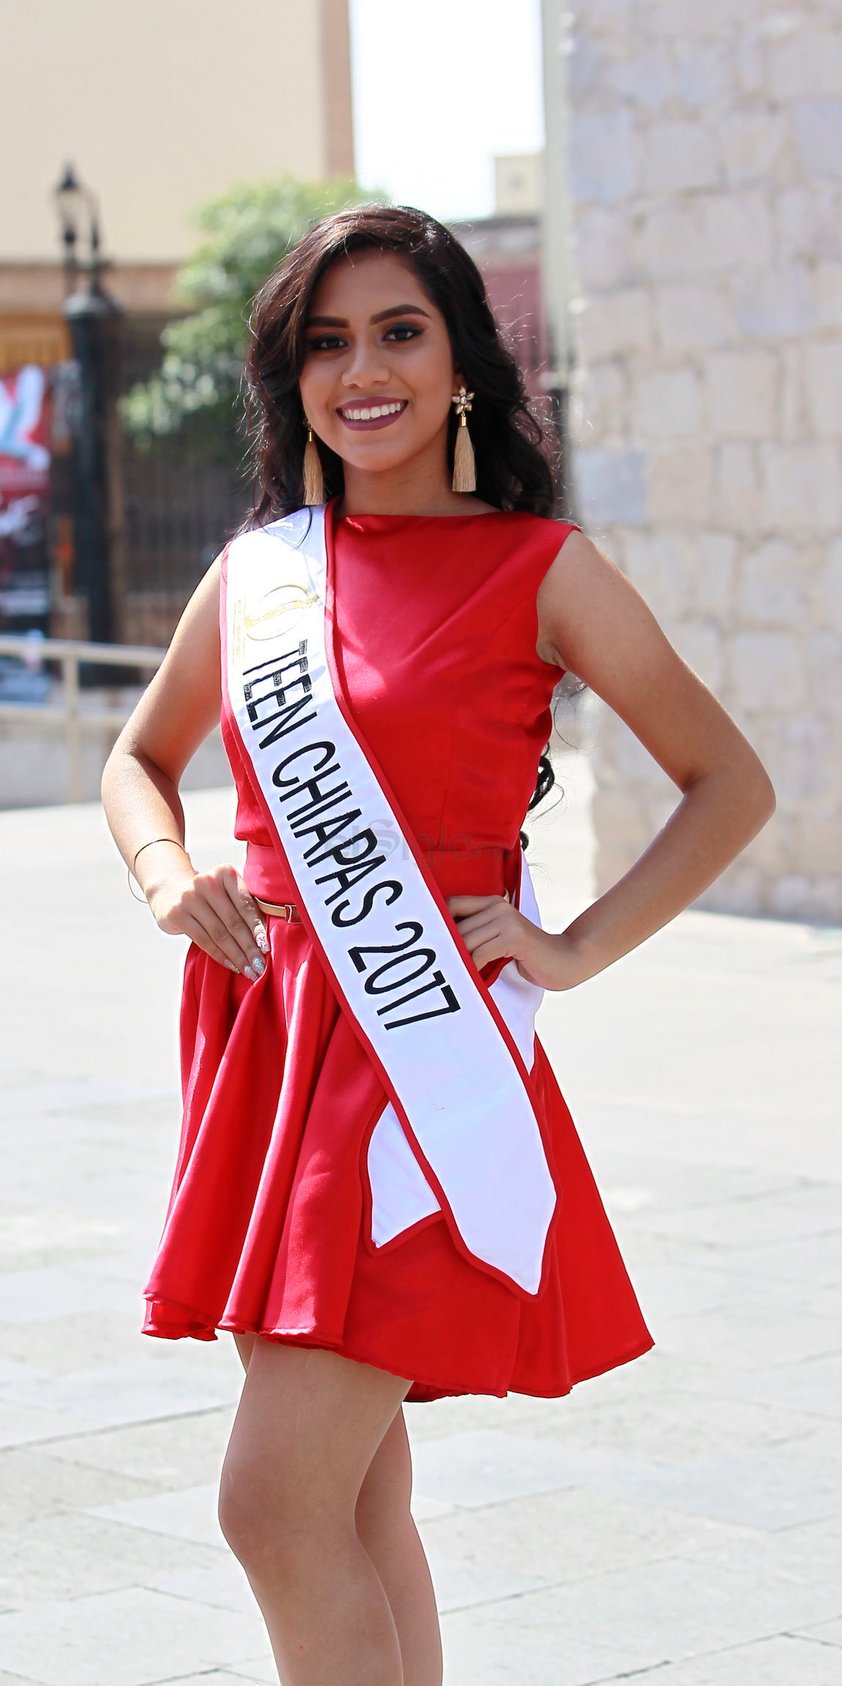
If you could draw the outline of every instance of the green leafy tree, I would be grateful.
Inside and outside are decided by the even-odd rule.
[[[141,450],[174,435],[204,455],[229,445],[241,382],[250,302],[271,271],[311,225],[327,214],[361,203],[387,203],[389,197],[380,191],[366,192],[350,177],[318,183],[285,176],[260,183],[233,185],[225,194],[199,207],[192,219],[202,238],[195,252],[177,272],[172,302],[186,313],[166,325],[160,337],[164,355],[159,369],[146,381],[135,384],[119,403],[122,424]]]

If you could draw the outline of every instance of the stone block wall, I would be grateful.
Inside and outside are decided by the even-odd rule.
[[[777,789],[777,813],[756,839],[694,905],[710,909],[840,921],[842,910],[842,11],[839,0],[802,0],[786,6],[751,0],[592,0],[558,12],[568,55],[574,367],[571,413],[572,490],[581,524],[637,585],[680,654],[722,702],[761,756]],[[681,794],[616,715],[603,706],[594,757],[597,894],[624,872],[669,816]]]

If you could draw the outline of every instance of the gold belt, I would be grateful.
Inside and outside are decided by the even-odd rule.
[[[295,904],[290,903],[278,904],[253,896],[254,902],[264,911],[270,914],[282,917],[288,922],[301,922],[301,917]]]

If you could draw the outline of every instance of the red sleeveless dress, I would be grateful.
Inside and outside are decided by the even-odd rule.
[[[304,925],[264,914],[270,941],[266,972],[253,984],[190,944],[185,960],[180,1026],[183,1116],[175,1173],[161,1240],[147,1286],[144,1334],[214,1340],[218,1330],[255,1331],[267,1338],[323,1347],[412,1380],[409,1402],[466,1393],[562,1396],[577,1383],[634,1359],[654,1346],[573,1121],[537,1036],[531,1081],[559,1197],[548,1236],[552,1262],[539,1295],[529,1302],[457,1252],[441,1210],[384,1248],[372,1243],[366,1159],[369,1138],[388,1096],[338,1002]],[[573,525],[517,512],[448,517],[365,515],[335,519],[335,501],[326,508],[332,539],[338,655],[346,697],[444,896],[514,892],[518,839],[551,725],[549,702],[562,671],[536,655],[538,586]],[[244,879],[251,892],[270,902],[296,901],[296,892],[271,844],[234,726],[223,708],[221,729],[239,795],[234,834],[248,843]],[[489,985],[504,961],[481,972]]]

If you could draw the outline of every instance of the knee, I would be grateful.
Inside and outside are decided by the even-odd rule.
[[[249,1556],[251,1543],[257,1539],[265,1524],[257,1490],[252,1482],[246,1482],[243,1471],[238,1473],[231,1465],[230,1460],[226,1460],[221,1473],[217,1511],[219,1525],[223,1536],[236,1557],[244,1564]]]
[[[257,1569],[265,1561],[276,1558],[285,1530],[285,1507],[282,1492],[255,1464],[228,1456],[223,1465],[219,1487],[218,1518],[223,1536],[236,1557],[246,1569]]]
[[[408,1504],[402,1502],[384,1503],[362,1495],[355,1509],[355,1529],[358,1537],[374,1560],[379,1563],[390,1557],[399,1558],[416,1530],[416,1525]]]
[[[360,1539],[370,1548],[377,1548],[380,1553],[389,1549],[391,1542],[400,1543],[415,1526],[411,1511],[412,1473],[408,1449],[394,1446],[381,1448],[364,1480],[355,1505],[355,1524]]]
[[[302,1489],[291,1471],[283,1479],[255,1460],[228,1455],[223,1465],[219,1489],[218,1521],[225,1540],[243,1567],[253,1576],[291,1572],[296,1562],[306,1563],[313,1550],[318,1550],[325,1526],[338,1526],[340,1517],[325,1514],[326,1507],[315,1503],[314,1495]]]

